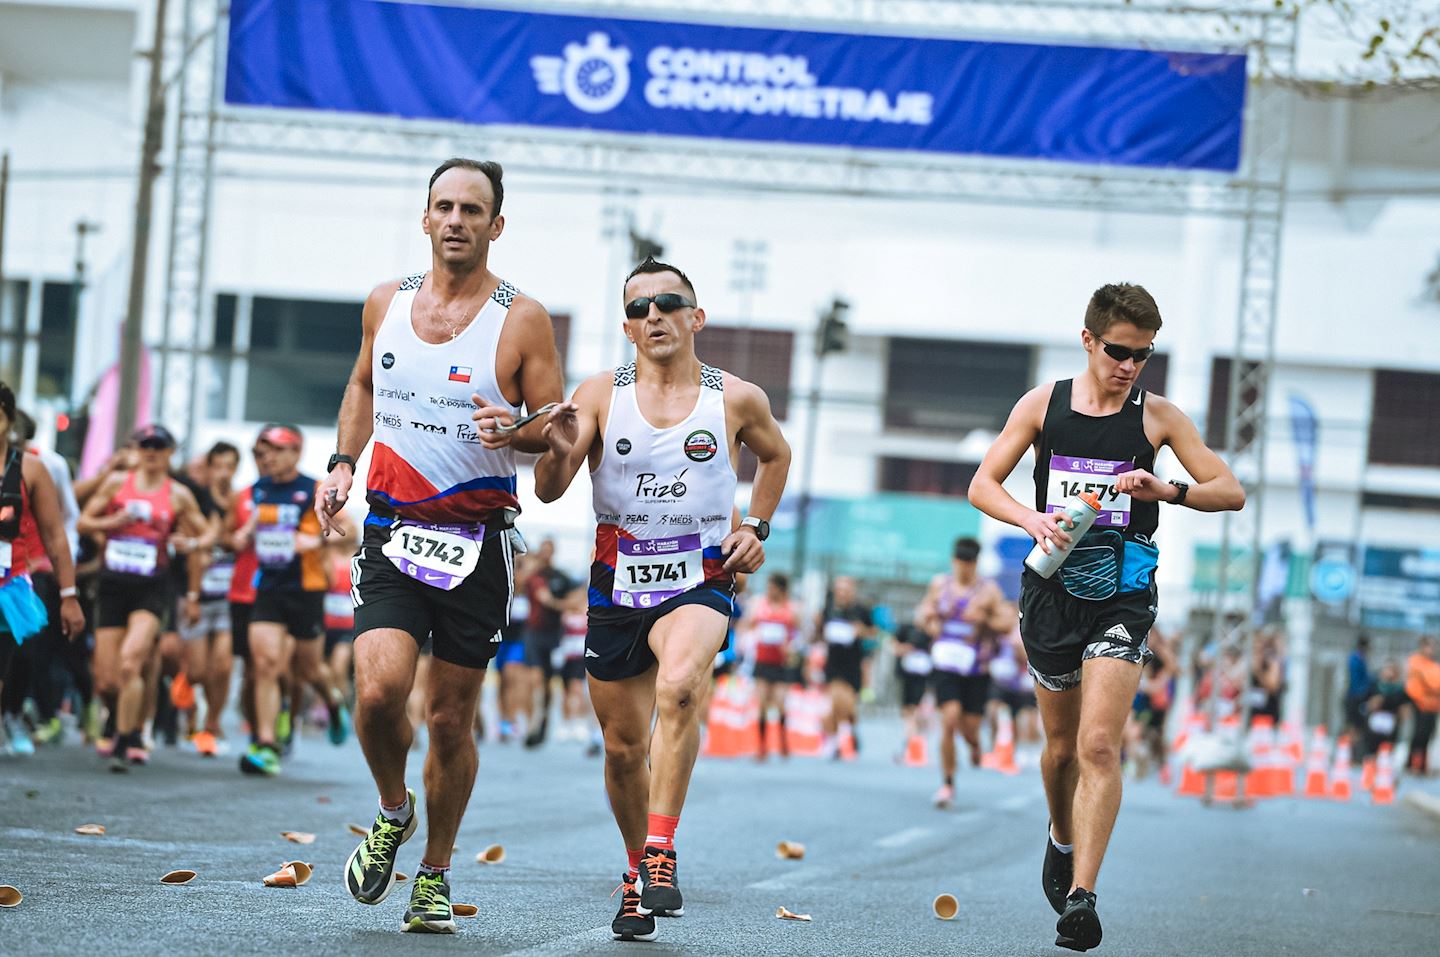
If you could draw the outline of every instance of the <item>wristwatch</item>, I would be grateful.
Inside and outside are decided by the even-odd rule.
[[[1168,483],[1178,488],[1178,495],[1171,504],[1179,506],[1184,504],[1187,495],[1190,487],[1188,483],[1172,480]]]
[[[764,542],[768,537],[770,533],[770,523],[766,520],[753,516],[747,516],[742,520],[741,525],[753,528],[756,536],[759,541]]]
[[[355,459],[347,455],[336,453],[330,457],[326,470],[327,474],[335,469],[337,464],[343,463],[349,465],[353,471],[355,467]]]

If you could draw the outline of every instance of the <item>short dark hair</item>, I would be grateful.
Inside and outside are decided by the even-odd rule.
[[[981,550],[981,546],[978,540],[969,536],[963,536],[956,539],[953,545],[952,553],[954,558],[961,561],[976,561]]]
[[[503,169],[500,164],[492,161],[483,161],[460,157],[451,157],[439,165],[431,175],[427,189],[427,210],[430,203],[434,184],[442,174],[451,169],[459,168],[483,173],[491,182],[494,199],[492,214],[492,220],[500,214],[503,202],[504,191],[503,186]]]
[[[777,572],[771,574],[768,579],[769,583],[774,585],[783,592],[788,592],[789,586],[789,579],[784,573]]]
[[[1158,331],[1162,325],[1162,319],[1155,301],[1145,288],[1139,285],[1127,283],[1106,284],[1094,292],[1086,310],[1084,321],[1085,328],[1094,336],[1103,335],[1114,322],[1128,322],[1143,330]]]
[[[221,440],[216,442],[207,452],[205,457],[205,461],[207,465],[213,464],[214,459],[222,455],[234,455],[239,461],[240,453],[238,447],[226,441]]]
[[[9,420],[13,423],[16,417],[16,401],[14,393],[10,386],[6,383],[0,381],[0,409]]]
[[[628,285],[629,281],[638,275],[645,274],[655,274],[665,272],[669,272],[678,276],[693,298],[698,300],[694,285],[686,274],[676,266],[657,260],[652,256],[647,258],[633,269],[626,277],[622,285]]]

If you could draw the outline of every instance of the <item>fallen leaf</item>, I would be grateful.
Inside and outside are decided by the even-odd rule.
[[[321,795],[316,798],[318,804],[328,804],[332,803],[332,798],[327,795]]]
[[[805,845],[801,843],[787,840],[782,840],[777,845],[776,854],[779,859],[798,860],[803,859],[806,851]]]
[[[358,824],[352,823],[347,823],[347,828],[351,833],[360,836],[368,836],[369,832],[367,829]]]
[[[160,878],[162,883],[173,885],[180,885],[187,884],[195,879],[198,874],[192,870],[184,869],[179,869],[167,873]]]
[[[781,919],[810,922],[812,919],[810,915],[793,913],[783,906],[777,908],[775,917]]]
[[[469,918],[478,916],[478,905],[463,903],[456,903],[452,905],[452,910],[455,916]]]
[[[0,907],[8,908],[17,906],[23,899],[23,895],[16,887],[9,885],[0,885]]]
[[[498,844],[494,844],[487,847],[478,854],[476,858],[477,863],[490,864],[498,864],[504,861],[506,857],[506,853],[504,847]]]
[[[104,825],[91,823],[89,824],[84,824],[74,828],[74,833],[87,836],[102,836],[106,834],[106,829]]]
[[[397,882],[404,882],[409,880],[409,876],[402,872],[395,872],[395,878]]]
[[[290,842],[305,845],[311,844],[315,841],[316,837],[313,833],[290,831],[281,832],[281,836]]]
[[[279,870],[263,879],[263,885],[270,887],[296,887],[304,885],[310,878],[313,872],[313,866],[307,863],[298,861],[290,861],[283,864]]]

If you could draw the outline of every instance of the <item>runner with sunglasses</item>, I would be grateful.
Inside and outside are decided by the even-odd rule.
[[[110,749],[112,771],[122,772],[149,760],[140,735],[146,709],[145,669],[152,656],[163,620],[174,603],[171,574],[171,540],[175,533],[193,540],[201,537],[207,528],[194,494],[170,476],[169,463],[177,442],[165,427],[152,424],[136,432],[132,440],[138,449],[137,469],[112,476],[86,504],[78,523],[79,534],[104,536],[103,565],[99,580],[94,666],[97,689],[111,710],[116,734]],[[199,589],[199,566],[188,575],[192,589]]]
[[[1019,621],[1046,735],[1042,772],[1051,818],[1042,875],[1045,896],[1059,915],[1056,945],[1083,952],[1100,944],[1102,935],[1096,908],[1095,884],[1119,808],[1122,786],[1120,755],[1124,728],[1148,653],[1146,638],[1156,619],[1156,532],[1161,501],[1202,511],[1239,510],[1245,493],[1220,457],[1206,446],[1192,422],[1174,404],[1135,385],[1163,321],[1151,295],[1139,285],[1117,284],[1100,287],[1090,299],[1081,333],[1088,368],[1077,378],[1040,385],[1020,399],[970,485],[969,501],[995,519],[1023,528],[1046,551],[1072,544],[1058,514],[1073,497],[1088,492],[1099,494],[1103,513],[1053,576],[1045,580],[1027,569],[1022,578]],[[1035,451],[1033,508],[1014,499],[1002,485],[1027,451]],[[1168,444],[1195,483],[1160,480],[1152,472],[1158,450]]]
[[[227,595],[230,615],[232,653],[243,664],[239,706],[250,733],[250,744],[258,744],[254,689],[254,677],[249,648],[249,631],[255,596],[255,585],[258,565],[253,542],[249,536],[239,536],[240,530],[248,527],[254,511],[253,484],[236,492],[231,496],[226,515],[223,539],[235,558]],[[272,447],[263,440],[264,428],[250,451],[259,479],[269,474]]]
[[[585,658],[592,700],[605,739],[605,784],[629,859],[619,889],[623,901],[611,929],[616,940],[654,940],[656,916],[680,917],[685,911],[677,877],[674,837],[699,747],[699,709],[717,652],[727,643],[735,573],[752,573],[762,565],[769,520],[781,497],[791,455],[761,388],[699,361],[694,340],[706,322],[690,281],[677,267],[647,259],[625,278],[625,335],[636,347],[636,361],[586,379],[570,401],[549,415],[544,433],[551,448],[535,465],[536,494],[545,503],[559,499],[588,459],[597,523]],[[759,458],[748,516],[736,527],[731,519],[737,482],[735,466],[742,443]]]
[[[514,590],[512,530],[518,507],[514,450],[542,452],[541,421],[510,431],[523,405],[535,410],[564,396],[551,319],[543,307],[489,270],[487,253],[504,230],[502,169],[496,163],[448,159],[431,176],[422,226],[431,243],[431,271],[376,287],[364,305],[362,346],[340,409],[337,446],[317,507],[327,530],[350,495],[355,460],[374,435],[363,545],[352,566],[355,625],[354,657],[359,739],[379,792],[380,807],[370,832],[347,860],[344,881],[360,903],[379,904],[394,887],[397,849],[417,830],[415,792],[406,787],[406,763],[414,728],[405,713],[422,645],[429,637],[433,654],[428,673],[427,842],[402,923],[405,931],[454,933],[448,876],[452,849],[475,779],[478,757],[472,732],[485,671],[500,641]]]

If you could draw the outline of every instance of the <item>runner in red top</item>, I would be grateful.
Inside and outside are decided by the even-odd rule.
[[[347,702],[353,701],[353,689],[350,678],[353,648],[354,626],[354,607],[352,593],[352,565],[356,552],[355,542],[349,539],[328,538],[326,551],[329,575],[329,587],[325,597],[324,616],[326,655],[333,679]]]
[[[189,489],[169,477],[169,460],[177,443],[165,427],[151,424],[133,436],[140,452],[138,469],[110,477],[86,505],[77,525],[80,533],[104,537],[97,609],[95,667],[97,689],[112,711],[116,734],[112,751],[111,770],[123,772],[132,764],[145,764],[149,757],[139,737],[145,707],[143,670],[153,650],[167,607],[173,603],[169,573],[169,544],[173,532],[196,539],[206,530],[198,504]],[[190,589],[199,591],[199,565],[191,572]]]
[[[256,724],[253,680],[248,641],[250,620],[256,593],[255,586],[258,562],[252,542],[238,540],[237,535],[239,529],[247,527],[254,512],[253,486],[247,486],[234,494],[229,501],[222,539],[230,546],[235,562],[227,597],[230,609],[232,653],[242,661],[243,668],[240,692],[240,708],[252,735]],[[262,439],[257,439],[251,451],[258,476],[268,475],[272,447]]]
[[[74,568],[62,518],[57,490],[44,464],[36,457],[23,454],[9,442],[9,434],[16,421],[15,397],[9,386],[0,381],[0,693],[13,656],[23,642],[39,633],[47,621],[47,610],[32,588],[27,573],[33,556],[42,547],[53,567],[60,586],[60,624],[65,635],[72,640],[84,630],[85,621],[76,596]],[[22,535],[22,524],[28,527],[33,519],[36,537]]]
[[[765,595],[747,609],[746,622],[741,628],[748,633],[754,652],[754,671],[759,707],[759,744],[758,759],[764,761],[767,756],[767,728],[771,712],[778,716],[780,754],[788,758],[784,704],[786,692],[797,679],[791,660],[798,642],[803,611],[790,597],[788,577],[777,572],[767,579]]]

